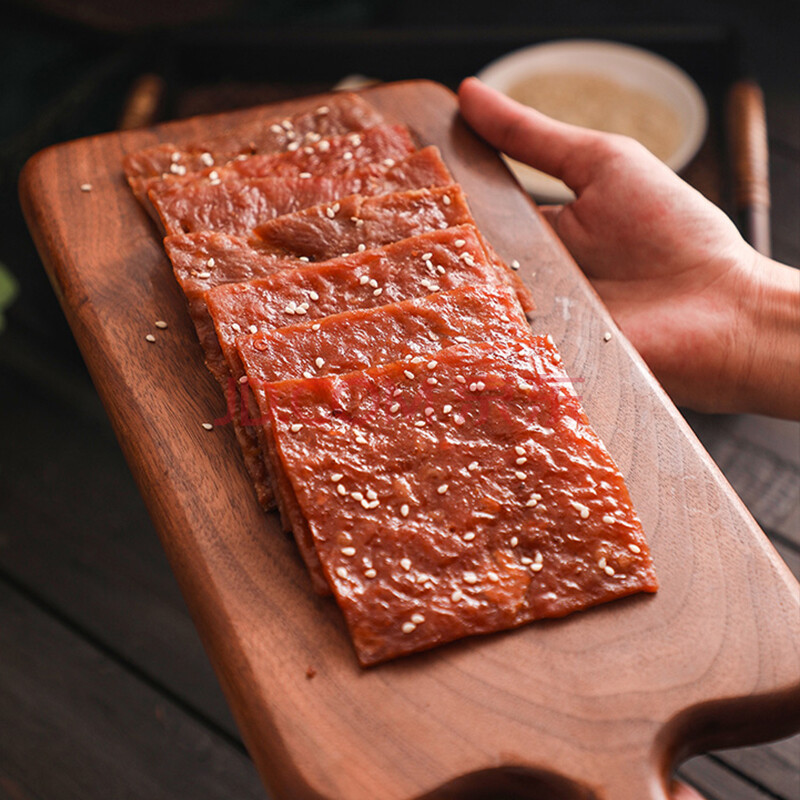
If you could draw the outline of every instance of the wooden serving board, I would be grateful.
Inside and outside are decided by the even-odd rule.
[[[650,543],[662,588],[655,596],[636,596],[562,619],[464,641],[368,670],[358,668],[339,612],[331,598],[316,597],[293,545],[256,502],[229,426],[205,432],[200,423],[225,416],[223,398],[203,364],[199,345],[155,228],[124,183],[120,162],[126,153],[160,141],[199,140],[256,115],[286,115],[324,101],[317,98],[164,125],[154,129],[99,136],[50,148],[30,159],[21,178],[22,203],[34,238],[160,535],[179,583],[257,767],[274,797],[298,800],[408,800],[412,798],[583,798],[633,800],[665,797],[665,780],[674,761],[712,746],[743,744],[790,733],[800,727],[800,612],[797,583],[630,345],[624,340],[582,274],[498,157],[459,120],[454,95],[430,82],[407,82],[369,89],[363,94],[381,110],[410,125],[424,144],[435,143],[467,194],[479,226],[505,259],[517,258],[539,304],[532,328],[553,334],[589,416],[626,477]],[[169,322],[165,332],[154,328],[157,318]]]

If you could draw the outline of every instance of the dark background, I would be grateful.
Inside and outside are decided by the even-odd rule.
[[[5,4],[0,31],[0,214],[0,265],[19,287],[0,334],[0,800],[116,798],[265,798],[205,658],[150,523],[27,232],[17,201],[16,178],[27,157],[48,144],[115,129],[134,79],[150,71],[166,80],[161,118],[326,89],[349,71],[359,71],[381,79],[429,77],[453,84],[509,49],[546,38],[581,35],[643,43],[683,64],[704,88],[716,114],[725,86],[742,75],[753,75],[764,89],[770,137],[774,255],[789,263],[800,263],[800,74],[797,53],[800,30],[794,2],[698,0],[554,3],[537,1],[263,2],[228,0],[140,0],[136,2],[42,0]],[[797,429],[746,419],[687,416],[796,575],[800,566]],[[713,800],[759,800],[798,797],[798,745],[796,741],[695,759],[683,772]],[[724,171],[724,140],[719,155]]]

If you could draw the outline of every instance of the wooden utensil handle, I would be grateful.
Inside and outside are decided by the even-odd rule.
[[[729,91],[727,101],[727,126],[729,137],[735,204],[741,218],[742,233],[755,248],[766,255],[770,254],[770,237],[769,218],[770,198],[767,133],[763,94],[759,86],[751,80],[743,80],[734,84]]]

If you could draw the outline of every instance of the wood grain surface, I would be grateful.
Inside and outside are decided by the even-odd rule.
[[[205,432],[199,423],[224,416],[224,402],[204,366],[189,318],[153,225],[128,191],[119,166],[124,154],[152,143],[203,138],[256,114],[283,115],[319,102],[321,98],[86,139],[45,150],[30,160],[21,177],[21,195],[28,223],[152,517],[243,736],[264,780],[277,798],[357,800],[468,797],[647,799],[665,797],[664,777],[674,761],[705,749],[772,738],[798,730],[800,718],[800,620],[797,583],[629,344],[625,342],[586,281],[496,155],[462,126],[453,95],[436,83],[410,82],[369,89],[364,95],[382,110],[411,126],[423,144],[436,144],[467,194],[480,227],[504,258],[517,258],[539,304],[532,328],[553,334],[591,420],[623,471],[650,542],[662,587],[655,597],[634,597],[559,621],[537,623],[513,632],[465,641],[366,671],[358,668],[338,611],[331,600],[314,596],[298,556],[272,516],[264,516],[255,501],[229,426]],[[153,328],[156,318],[170,323],[166,332]]]

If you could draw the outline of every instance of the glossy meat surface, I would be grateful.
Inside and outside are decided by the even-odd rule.
[[[437,230],[468,223],[475,224],[463,192],[457,184],[413,191],[397,192],[371,197],[357,196],[345,197],[333,204],[323,204],[277,218],[256,228],[255,232],[264,250],[280,254],[306,257],[312,260],[323,260],[360,249],[378,247],[431,230]],[[497,255],[485,239],[479,235],[483,249],[490,261],[498,266],[504,281],[515,289],[525,311],[534,310],[535,304],[531,292]]]
[[[143,149],[127,156],[124,162],[124,170],[132,189],[141,202],[145,202],[150,183],[164,175],[183,175],[216,166],[223,166],[238,157],[255,154],[282,152],[295,142],[302,146],[313,143],[320,137],[327,137],[377,126],[385,121],[380,113],[358,95],[351,93],[342,93],[333,97],[323,105],[314,107],[288,118],[269,118],[231,127],[223,134],[209,139],[180,146],[166,143]]]
[[[402,362],[344,375],[269,384],[266,389],[278,451],[311,530],[320,560],[344,615],[361,665],[366,666],[474,634],[495,632],[541,618],[558,617],[633,593],[658,589],[651,557],[622,476],[583,413],[553,345],[542,336],[505,345],[464,344],[442,351],[421,364]]]
[[[459,342],[501,342],[509,338],[528,337],[530,329],[513,292],[508,287],[468,285],[457,289],[363,311],[351,311],[323,318],[317,323],[307,322],[237,339],[237,350],[248,379],[247,388],[255,400],[253,415],[257,414],[265,430],[264,443],[280,505],[308,563],[312,563],[322,579],[314,581],[317,587],[326,585],[322,577],[307,524],[274,451],[265,385],[270,382],[295,378],[344,373],[406,358],[429,355]]]
[[[408,156],[390,167],[385,164],[361,164],[352,170],[346,160],[347,169],[340,173],[315,174],[305,172],[277,177],[214,179],[201,175],[182,183],[163,181],[154,184],[148,195],[167,235],[210,230],[233,234],[245,235],[260,223],[322,203],[328,203],[348,194],[357,193],[368,196],[441,184],[452,179],[434,147]]]

